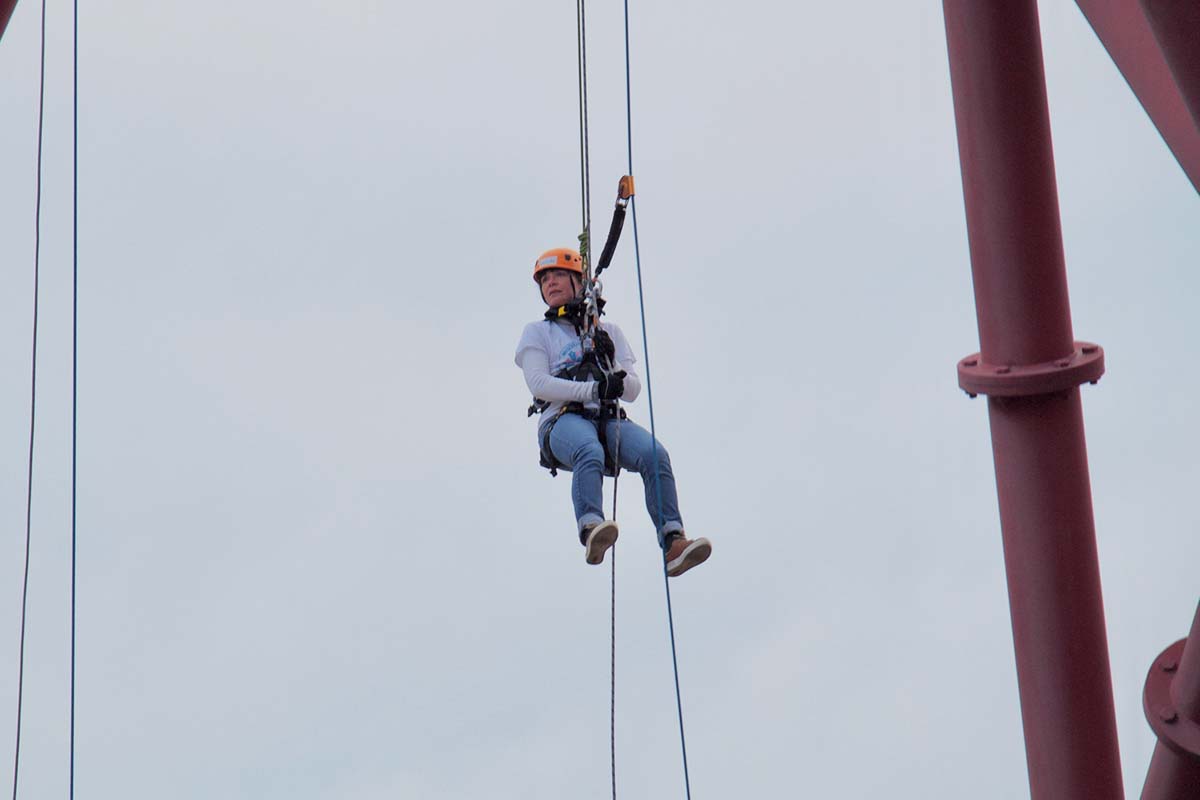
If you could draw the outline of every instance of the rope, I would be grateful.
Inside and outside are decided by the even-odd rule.
[[[616,741],[615,718],[616,678],[616,543],[610,548],[611,558],[611,568],[610,585],[611,589],[610,606],[610,754],[612,798],[616,800]],[[612,518],[615,523],[617,517],[618,479],[620,472],[619,458],[620,436],[620,419],[618,410],[616,418],[617,422],[614,449],[614,461],[617,462],[613,477],[613,507]]]
[[[577,17],[580,124],[581,181],[583,232],[580,237],[585,274],[590,278],[590,177],[586,69],[586,45],[585,0],[577,0]],[[632,214],[640,312],[647,380],[647,388],[653,452],[657,472],[656,491],[658,518],[661,524],[664,516],[661,489],[661,465],[658,455],[644,298],[636,213],[636,198],[630,197],[630,206]],[[616,800],[615,703],[615,681],[616,555],[614,546],[611,557],[610,682],[610,743],[612,798]],[[678,665],[669,582],[666,566],[666,551],[663,547],[663,573],[666,596],[676,698],[679,722],[686,796],[690,800],[690,789]],[[625,50],[628,174],[633,176],[632,143],[631,83],[628,0],[624,0],[624,44]],[[615,522],[617,511],[617,478],[620,472],[619,465],[614,473],[613,518]],[[615,452],[619,462],[619,440],[620,420],[619,413],[616,417],[618,431]],[[665,544],[660,531],[660,546]]]
[[[76,523],[77,495],[78,363],[78,81],[78,0],[73,1],[73,44],[72,171],[72,424],[71,485],[71,587],[70,592],[71,624],[70,684],[69,785],[69,799],[73,800],[75,783],[76,651],[76,614],[77,604],[76,579],[77,529]]]
[[[583,229],[579,238],[585,278],[592,281],[590,250],[590,146],[588,132],[588,121],[586,38],[586,15],[585,0],[577,0],[577,25],[580,143],[580,170],[582,225]],[[616,545],[611,548],[610,564],[611,568],[610,587],[610,754],[612,799],[616,800],[616,734],[615,719],[616,671]],[[617,518],[618,481],[620,470],[619,460],[620,420],[619,411],[613,414],[618,423],[613,452],[616,463],[613,476],[613,521]],[[602,418],[601,425],[607,424]]]
[[[18,663],[17,705],[12,798],[16,800],[19,779],[21,734],[22,730],[23,687],[30,564],[32,520],[32,504],[36,418],[37,356],[40,266],[42,175],[45,81],[46,29],[46,4],[43,0],[41,7],[40,62],[37,138],[35,214],[34,294],[31,367],[30,422],[27,481],[25,546]]]
[[[632,218],[639,303],[643,343],[644,358],[646,365],[646,382],[653,451],[656,471],[656,494],[659,523],[663,523],[663,505],[661,489],[661,465],[658,455],[645,307],[636,210],[636,197],[631,197],[629,204]],[[664,546],[663,551],[663,575],[666,597],[675,689],[679,724],[686,797],[690,800],[690,782],[687,761],[686,742],[680,689],[678,664],[669,581],[666,565],[666,550]],[[628,0],[624,0],[624,24],[626,83],[628,175],[634,175],[632,149],[631,78],[630,58],[629,7]],[[660,544],[666,544],[660,536]]]
[[[616,800],[616,750],[615,717],[616,681],[615,677],[616,663],[616,644],[615,640],[616,614],[616,544],[610,549],[611,557],[611,578],[610,655],[610,753],[612,798]],[[614,521],[616,500],[614,495]]]
[[[580,130],[581,202],[583,232],[580,237],[585,273],[590,278],[590,151],[588,135],[588,121],[586,39],[585,0],[577,0],[577,38]]]
[[[615,673],[616,665],[616,544],[611,549],[612,557],[611,568],[610,667],[611,680],[610,695],[610,750],[612,793],[613,800],[616,800],[616,742],[615,719],[616,679]],[[614,459],[616,463],[613,478],[613,508],[612,517],[615,523],[617,518],[618,480],[621,471],[619,462],[621,425],[619,403],[616,412],[616,432],[614,446]]]

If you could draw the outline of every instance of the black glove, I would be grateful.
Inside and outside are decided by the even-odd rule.
[[[593,334],[593,342],[595,350],[604,363],[611,365],[615,363],[615,345],[610,335],[602,329],[596,328]]]
[[[602,375],[597,382],[598,390],[598,399],[608,401],[619,399],[624,391],[624,379],[627,374],[625,370],[621,370],[610,374]]]

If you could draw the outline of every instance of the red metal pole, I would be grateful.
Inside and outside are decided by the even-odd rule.
[[[1103,352],[1098,346],[1073,341],[1059,216],[1036,0],[943,0],[981,351],[959,362],[959,384],[971,394],[987,394],[1017,669],[1032,800],[1121,800],[1123,794],[1091,502],[1079,384],[1098,380],[1103,371]]]
[[[1145,714],[1159,740],[1154,752],[1142,794],[1142,800],[1194,800],[1200,796],[1200,607],[1198,607],[1188,639],[1175,642],[1157,658],[1149,671],[1143,696]]]
[[[0,37],[2,37],[13,12],[17,0],[0,0]]]

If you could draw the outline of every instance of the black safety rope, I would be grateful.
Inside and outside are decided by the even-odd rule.
[[[42,1],[41,8],[40,60],[35,193],[34,258],[34,292],[32,334],[29,444],[28,455],[25,546],[18,657],[17,703],[12,798],[16,800],[19,780],[23,701],[23,687],[30,565],[32,520],[32,503],[36,418],[37,358],[40,266],[42,175],[42,162],[44,118],[46,36],[46,1]]]

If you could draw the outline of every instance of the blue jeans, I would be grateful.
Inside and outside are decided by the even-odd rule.
[[[631,421],[611,419],[606,422],[606,435],[609,448],[619,447],[618,462],[623,469],[639,472],[643,480],[647,510],[658,534],[660,546],[666,535],[683,529],[669,456],[662,444],[656,443],[648,431]],[[598,423],[568,412],[557,419],[549,437],[550,450],[563,467],[572,473],[572,500],[579,527],[604,520],[602,487],[604,456],[597,433]],[[661,486],[661,518],[659,512],[659,490]],[[659,458],[656,470],[655,449]]]

